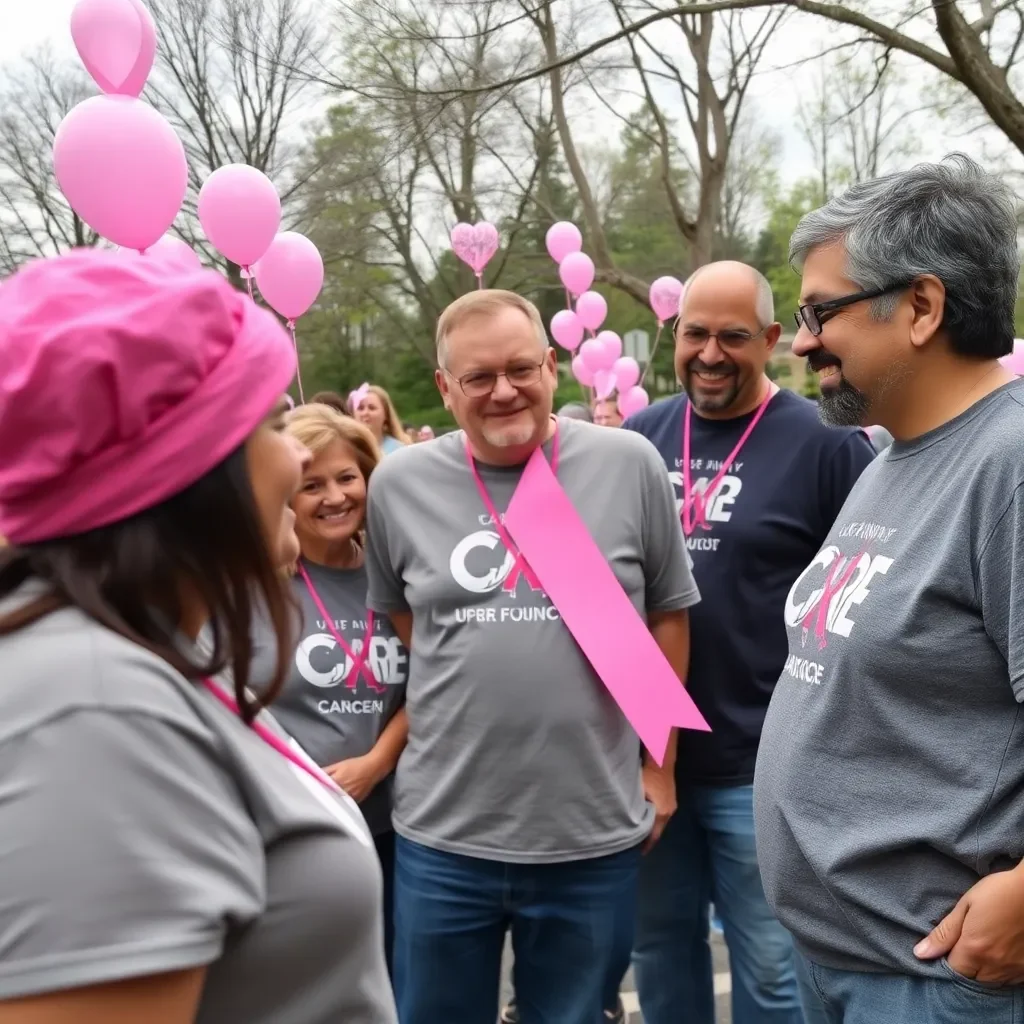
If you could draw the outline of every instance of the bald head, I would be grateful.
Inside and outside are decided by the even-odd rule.
[[[758,327],[765,327],[775,321],[774,300],[771,285],[765,277],[753,267],[738,261],[719,261],[705,265],[694,272],[685,282],[680,301],[680,314],[683,314],[691,297],[702,304],[709,303],[719,306],[723,304],[741,305],[749,302],[750,308],[758,322]]]
[[[770,386],[764,372],[782,328],[775,321],[772,291],[768,281],[752,267],[736,261],[721,261],[701,267],[687,280],[681,297],[680,314],[675,330],[675,368],[695,410],[708,418],[726,418],[743,415],[757,406]]]

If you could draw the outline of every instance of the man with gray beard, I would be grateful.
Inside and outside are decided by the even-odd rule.
[[[895,440],[858,480],[821,550],[793,586],[784,605],[790,652],[772,698],[756,766],[755,801],[758,851],[767,899],[807,960],[808,997],[826,1024],[994,1024],[1024,1019],[1024,631],[1024,385],[998,363],[1012,350],[1019,271],[1017,208],[1011,188],[960,155],[854,186],[802,220],[791,241],[791,260],[803,273],[795,348],[821,376],[820,414],[829,423],[883,425]]]
[[[702,602],[693,609],[689,689],[712,728],[711,734],[686,734],[679,743],[676,777],[678,811],[642,865],[634,963],[645,1024],[713,1024],[715,1017],[709,930],[709,902],[721,919],[730,956],[734,1024],[802,1024],[791,940],[769,909],[761,885],[754,839],[752,782],[762,722],[788,650],[782,615],[787,592],[820,546],[856,479],[875,455],[862,430],[823,427],[813,402],[775,387],[764,371],[780,335],[770,284],[752,267],[730,261],[703,266],[686,283],[675,328],[675,368],[686,393],[657,403],[625,422],[625,430],[642,433],[658,447],[673,485]]]

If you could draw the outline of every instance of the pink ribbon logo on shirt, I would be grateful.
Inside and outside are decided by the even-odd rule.
[[[711,731],[707,724],[637,612],[555,476],[541,448],[537,448],[529,460],[503,519],[517,546],[601,681],[611,694],[658,765],[663,764],[672,727]]]

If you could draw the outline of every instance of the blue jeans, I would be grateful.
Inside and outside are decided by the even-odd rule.
[[[709,907],[712,900],[721,919],[730,956],[733,1024],[802,1024],[800,997],[795,972],[792,938],[775,918],[766,902],[757,864],[754,835],[752,786],[726,787],[678,787],[678,809],[656,846],[642,859],[633,961],[644,1024],[676,1024],[683,1017],[691,1024],[715,1024],[715,1005],[709,933]]]
[[[836,970],[805,961],[805,968],[801,973],[801,985],[807,989],[808,1021],[814,1024],[1020,1024],[1024,1019],[1024,987],[999,987],[982,984],[958,975],[943,961],[941,965],[944,978],[927,978],[905,975],[862,973]]]
[[[497,1017],[502,953],[506,933],[510,928],[514,955],[513,982],[521,1024],[593,1024],[601,1018],[602,995],[612,953],[616,922],[635,904],[640,847],[610,856],[555,864],[511,864],[433,850],[398,836],[396,840],[394,981],[400,1024],[490,1024]]]

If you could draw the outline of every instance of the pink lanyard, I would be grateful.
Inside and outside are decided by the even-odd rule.
[[[298,570],[316,607],[324,620],[326,627],[340,647],[348,656],[351,661],[351,668],[346,680],[346,686],[354,691],[357,684],[358,676],[362,674],[369,687],[376,692],[381,693],[386,689],[374,676],[372,670],[367,661],[370,650],[374,627],[374,612],[368,609],[366,617],[367,626],[360,653],[356,654],[335,627],[333,620],[314,586],[306,570],[300,560]]]
[[[531,587],[538,591],[542,589],[539,581],[505,527],[489,495],[476,466],[467,438],[465,442],[465,449],[469,466],[482,501],[493,522],[495,529],[508,552],[515,557],[514,563],[503,584],[505,592],[514,593],[521,573]],[[559,432],[556,420],[552,447],[551,468],[553,473],[557,473],[559,450]]]
[[[258,718],[251,724],[252,730],[265,742],[293,764],[308,774],[333,792],[342,792],[339,786],[329,776],[313,763],[302,758],[284,739],[261,723]],[[201,680],[209,692],[236,715],[240,715],[240,710],[235,698],[226,692],[210,678],[206,677]]]
[[[770,401],[776,392],[770,387],[766,396],[731,453],[722,465],[718,473],[702,493],[694,490],[691,481],[690,456],[690,441],[692,405],[687,399],[684,416],[683,447],[684,500],[682,510],[682,519],[684,535],[690,536],[699,524],[704,531],[712,529],[706,518],[706,505],[709,498],[713,496],[731,466],[737,458],[746,442],[764,413]]]

